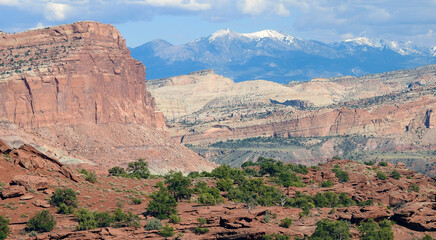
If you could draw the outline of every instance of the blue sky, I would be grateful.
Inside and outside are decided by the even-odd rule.
[[[83,20],[91,20],[115,25],[127,40],[127,44],[133,47],[157,38],[164,39],[174,44],[181,44],[203,36],[207,36],[220,29],[229,28],[238,32],[252,32],[265,29],[271,29],[306,39],[311,39],[327,42],[333,42],[356,37],[363,37],[401,41],[413,41],[419,45],[436,46],[436,0],[105,0],[0,0],[0,30],[7,32],[18,32],[28,29],[70,23]]]

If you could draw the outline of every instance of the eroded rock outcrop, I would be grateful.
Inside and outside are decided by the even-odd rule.
[[[91,22],[79,22],[74,24],[58,26],[44,29],[14,34],[1,35],[0,47],[0,118],[8,120],[24,127],[37,127],[55,124],[74,124],[86,122],[103,123],[113,122],[144,123],[157,127],[164,127],[163,115],[154,112],[154,100],[146,90],[145,81],[145,69],[143,65],[132,58],[123,38],[113,26]]]

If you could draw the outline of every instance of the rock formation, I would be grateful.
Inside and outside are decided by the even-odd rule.
[[[153,98],[146,88],[145,79],[145,67],[138,61],[133,59],[120,33],[111,25],[92,22],[80,22],[72,24],[59,26],[13,34],[4,34],[0,36],[0,136],[14,145],[31,144],[42,150],[51,152],[63,161],[67,160],[73,163],[84,162],[107,168],[126,164],[139,158],[149,159],[151,169],[158,173],[170,170],[181,170],[186,172],[196,170],[207,170],[214,166],[189,150],[168,139],[165,123],[163,114],[155,111],[155,104]]]
[[[157,103],[157,108],[164,112],[168,123],[170,135],[184,144],[189,144],[196,152],[211,160],[236,166],[247,160],[263,156],[271,157],[287,162],[293,162],[311,165],[336,155],[346,155],[350,158],[353,151],[361,160],[367,152],[408,151],[430,151],[414,159],[415,152],[398,160],[406,161],[408,167],[431,174],[436,171],[432,151],[436,149],[435,141],[436,135],[434,116],[433,112],[436,107],[436,99],[434,93],[436,86],[436,64],[414,69],[397,71],[360,77],[346,77],[326,79],[316,79],[306,82],[293,82],[285,85],[259,80],[235,83],[229,79],[209,71],[149,81],[148,86]],[[258,137],[276,138],[261,146]],[[353,144],[346,138],[353,136],[362,139]],[[235,140],[224,146],[215,143],[224,141]],[[273,144],[279,141],[288,143],[279,146]],[[416,166],[428,163],[429,167]],[[243,142],[236,141],[252,138]]]
[[[143,65],[132,58],[123,38],[113,26],[100,24],[92,22],[79,22],[79,23],[20,33],[2,35],[0,43],[0,63],[1,67],[0,86],[0,118],[8,120],[24,127],[34,127],[49,126],[53,124],[68,125],[86,122],[99,123],[110,123],[114,122],[129,123],[145,123],[155,127],[164,127],[164,122],[161,114],[155,113],[153,97],[146,91],[145,80],[145,69]]]

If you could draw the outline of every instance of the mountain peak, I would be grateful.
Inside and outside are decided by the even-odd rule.
[[[228,29],[223,29],[216,32],[209,37],[209,41],[213,41],[220,37],[239,38],[249,38],[247,39],[258,41],[265,38],[274,39],[272,40],[291,42],[296,38],[290,35],[287,35],[274,30],[267,29],[251,33],[238,33],[231,30],[227,28]]]

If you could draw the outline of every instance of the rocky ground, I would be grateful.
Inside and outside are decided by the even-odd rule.
[[[292,238],[310,236],[315,230],[317,221],[324,219],[350,221],[352,238],[359,239],[359,233],[356,228],[357,224],[368,219],[380,220],[391,219],[396,223],[393,228],[395,239],[421,239],[426,233],[436,238],[436,184],[435,180],[405,168],[404,164],[381,166],[369,166],[347,160],[334,160],[315,168],[309,168],[308,174],[299,174],[306,187],[298,187],[282,188],[266,177],[267,184],[279,188],[284,195],[293,199],[298,192],[310,195],[329,191],[346,194],[355,201],[373,200],[374,205],[330,208],[312,208],[307,216],[301,216],[302,209],[278,206],[260,206],[247,208],[246,204],[233,202],[228,199],[223,203],[212,206],[201,205],[195,201],[196,195],[190,200],[182,200],[177,207],[181,222],[176,224],[170,224],[176,230],[173,238],[184,239],[259,239],[266,234],[285,234]],[[11,239],[129,239],[162,238],[156,230],[146,231],[143,226],[153,217],[146,214],[150,194],[157,190],[156,184],[164,179],[145,179],[139,180],[116,177],[98,176],[97,183],[89,183],[80,173],[26,145],[15,150],[0,140],[0,150],[2,195],[0,215],[10,218]],[[93,210],[113,212],[119,206],[125,211],[130,211],[140,216],[140,227],[109,228],[100,228],[84,231],[76,231],[77,219],[72,215],[56,214],[56,209],[47,202],[55,189],[69,187],[78,192],[79,206]],[[54,214],[57,222],[55,229],[48,233],[38,233],[36,237],[31,237],[23,230],[28,220],[38,211],[47,209]],[[338,166],[349,174],[351,180],[343,183],[339,182],[332,170]],[[197,218],[205,218],[206,222],[202,227],[209,228],[210,232],[200,235],[194,233],[194,228],[199,226]],[[385,173],[389,175],[394,170],[401,174],[401,178],[397,180],[389,177],[385,180],[377,179],[376,173]],[[282,218],[290,218],[294,221],[289,228],[279,227]],[[193,182],[204,181],[213,186],[217,180],[213,178],[194,178]],[[322,188],[318,184],[327,180],[333,181],[332,187]],[[137,205],[132,204],[132,196],[145,200]],[[413,186],[418,186],[418,190],[411,190]]]

